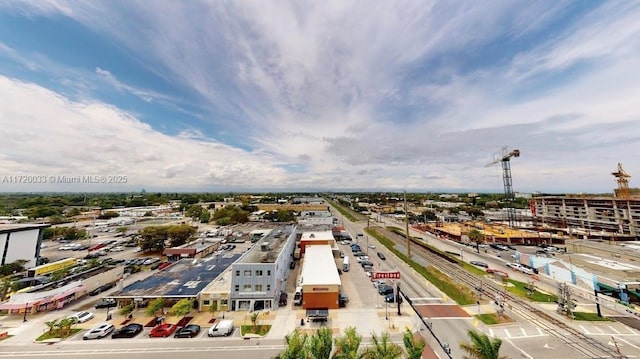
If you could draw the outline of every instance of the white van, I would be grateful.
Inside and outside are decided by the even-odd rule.
[[[224,336],[228,336],[232,334],[234,330],[234,327],[233,320],[223,320],[218,323],[214,325],[209,329],[208,334],[209,337]]]
[[[294,295],[293,302],[294,305],[301,305],[302,303],[302,287],[297,287]]]
[[[348,272],[350,270],[349,257],[347,256],[346,255],[343,259],[343,264],[342,271],[344,272]]]

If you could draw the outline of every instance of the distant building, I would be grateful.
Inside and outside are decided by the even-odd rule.
[[[220,244],[220,240],[214,241],[199,239],[178,247],[168,248],[164,249],[163,254],[171,261],[176,261],[185,258],[202,258],[206,257],[218,249]]]
[[[45,224],[11,224],[9,225],[0,225],[0,265],[4,265],[12,263],[18,260],[27,260],[25,267],[28,268],[36,266],[40,255],[40,247],[43,237],[44,229],[51,225]]]
[[[543,228],[548,228],[566,231],[570,234],[577,234],[589,238],[630,239],[637,239],[640,235],[640,198],[588,197],[554,196],[533,197],[531,207],[536,225]]]

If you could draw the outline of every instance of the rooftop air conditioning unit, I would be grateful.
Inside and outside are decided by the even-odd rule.
[[[270,248],[269,247],[269,242],[263,242],[261,245],[261,251],[266,252],[268,252]]]

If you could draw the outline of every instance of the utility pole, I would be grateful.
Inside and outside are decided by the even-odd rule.
[[[406,242],[407,250],[407,256],[410,260],[411,256],[410,242],[409,229],[409,222],[407,206],[406,193],[406,189],[404,192],[404,202],[405,222],[406,238],[407,244]]]

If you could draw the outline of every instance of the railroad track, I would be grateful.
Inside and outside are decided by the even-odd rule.
[[[504,291],[494,283],[484,280],[466,271],[458,265],[448,260],[443,260],[443,255],[433,251],[421,242],[413,240],[411,244],[417,244],[411,248],[415,253],[428,260],[431,265],[453,279],[462,283],[473,289],[477,289],[480,280],[483,295],[495,301],[500,296],[509,302],[512,312],[534,324],[581,354],[588,358],[627,358],[610,347],[586,335],[547,313],[542,311],[530,303],[510,294]],[[386,230],[386,236],[395,242],[404,243],[405,238]]]

